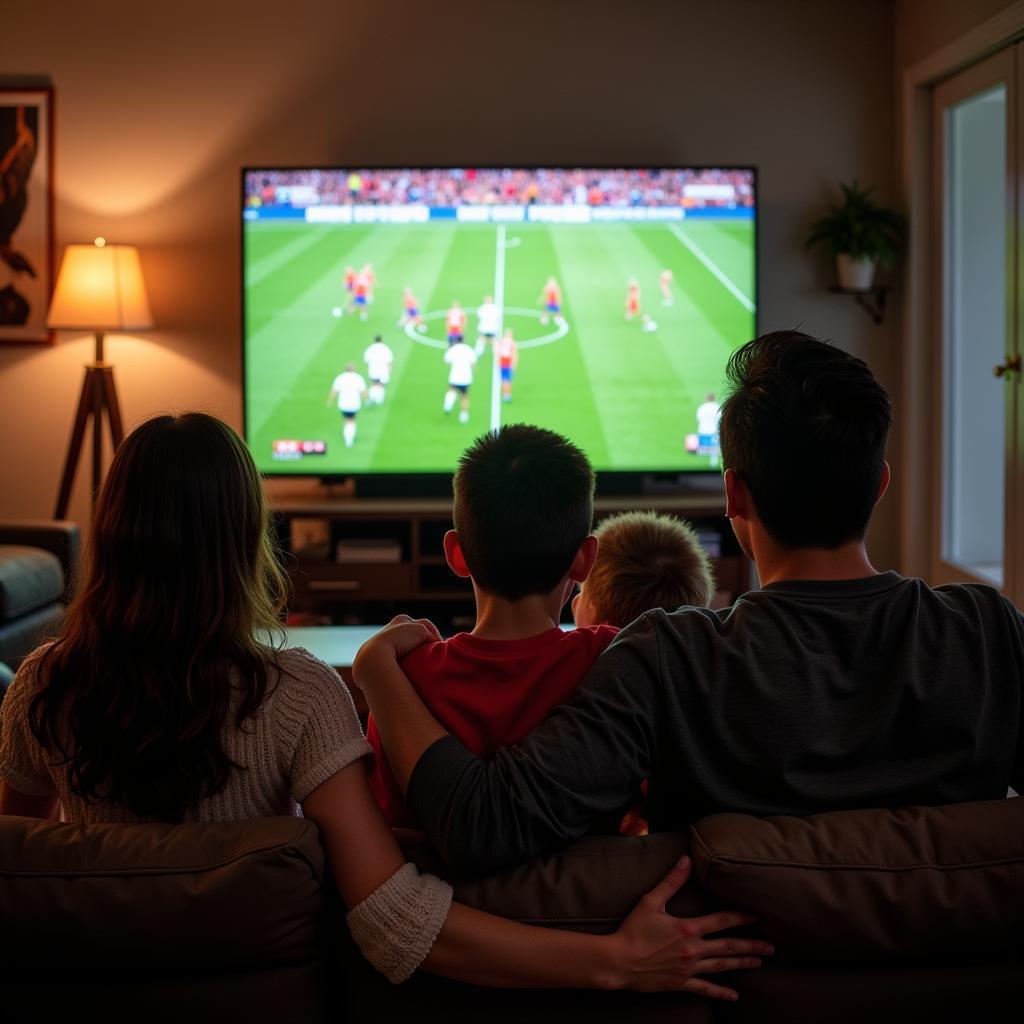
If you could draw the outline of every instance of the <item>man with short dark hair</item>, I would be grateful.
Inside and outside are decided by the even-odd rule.
[[[873,569],[863,543],[871,510],[889,482],[884,450],[890,422],[889,398],[862,361],[796,331],[760,337],[734,353],[728,365],[729,394],[722,411],[721,431],[728,516],[743,550],[756,562],[762,586],[720,612],[694,608],[646,613],[618,635],[570,700],[514,748],[498,750],[487,763],[473,756],[432,719],[410,691],[393,657],[428,631],[417,623],[398,624],[378,635],[356,659],[356,678],[372,706],[395,773],[424,827],[450,864],[479,871],[522,861],[584,833],[595,816],[623,803],[641,779],[648,777],[650,831],[678,829],[710,813],[805,814],[849,808],[930,804],[997,798],[1024,785],[1022,726],[1024,620],[995,589],[978,585],[927,586],[923,581]]]

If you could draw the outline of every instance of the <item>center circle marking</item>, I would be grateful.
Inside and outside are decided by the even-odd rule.
[[[570,330],[569,324],[563,319],[560,323],[556,321],[554,330],[534,338],[523,340],[516,339],[517,348],[522,350],[540,347],[550,344],[564,337]],[[446,339],[437,339],[418,332],[412,322],[405,324],[404,330],[407,336],[412,340],[426,346],[445,351],[449,347]],[[539,322],[544,313],[532,308],[511,306],[503,308],[503,313],[534,318]],[[420,318],[425,322],[441,320],[447,317],[448,309],[423,312]],[[477,313],[477,307],[468,307],[464,309],[468,317]]]

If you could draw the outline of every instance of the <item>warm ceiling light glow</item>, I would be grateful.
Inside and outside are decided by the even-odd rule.
[[[106,244],[106,240],[102,236],[98,236],[94,241],[95,245],[100,248],[104,247]]]
[[[49,328],[90,330],[96,332],[150,329],[153,324],[141,271],[138,250],[135,246],[107,245],[102,238],[97,238],[94,244],[74,244],[67,246],[56,284],[47,322]]]

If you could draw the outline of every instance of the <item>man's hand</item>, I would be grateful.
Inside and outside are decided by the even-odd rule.
[[[618,970],[611,975],[611,986],[643,991],[684,990],[709,997],[733,1001],[739,997],[735,990],[708,981],[699,975],[760,967],[762,957],[775,951],[771,943],[735,937],[713,938],[708,935],[755,922],[752,914],[720,912],[696,918],[676,918],[667,912],[666,903],[688,880],[693,865],[689,857],[683,857],[657,886],[644,896],[610,939],[619,957]]]
[[[408,615],[399,615],[360,648],[353,662],[353,679],[364,695],[375,722],[396,780],[404,792],[413,768],[424,750],[447,733],[425,706],[399,665],[398,660],[423,643],[442,640],[439,631],[428,619],[413,620]]]
[[[374,681],[382,676],[373,669],[382,665],[392,665],[407,654],[424,643],[440,641],[442,637],[436,626],[427,619],[414,620],[408,615],[400,614],[392,619],[388,624],[360,647],[353,662],[353,677],[357,685],[369,696],[373,689]]]

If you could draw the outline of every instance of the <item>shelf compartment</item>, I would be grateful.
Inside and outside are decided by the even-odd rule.
[[[413,579],[411,564],[366,564],[300,563],[292,573],[292,580],[297,599],[300,595],[316,602],[334,599],[399,600],[411,594]]]

